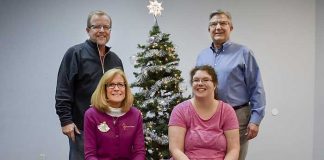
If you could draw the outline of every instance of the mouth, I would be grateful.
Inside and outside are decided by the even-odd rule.
[[[206,91],[206,88],[197,88],[196,90],[200,92]]]
[[[110,95],[118,97],[123,95],[120,93],[113,93]]]
[[[107,37],[103,35],[98,35],[100,36],[96,36],[101,39],[105,39]]]
[[[223,32],[219,33],[215,33],[215,35],[219,35],[217,36],[222,35],[223,35]]]

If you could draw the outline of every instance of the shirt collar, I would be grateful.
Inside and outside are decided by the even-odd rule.
[[[109,106],[110,112],[107,112],[108,115],[115,117],[119,117],[125,114],[126,113],[122,112],[122,108],[114,108]]]
[[[214,47],[214,43],[211,43],[210,49],[214,52],[212,53],[221,53],[219,52],[223,51],[229,47],[229,46],[233,43],[229,40],[227,41],[226,42],[222,44],[221,48],[218,49]]]
[[[89,39],[86,40],[86,41],[92,48],[96,50],[96,52],[98,52],[97,45],[98,44],[94,42]],[[107,53],[110,51],[111,47],[105,46],[106,50],[106,54]]]

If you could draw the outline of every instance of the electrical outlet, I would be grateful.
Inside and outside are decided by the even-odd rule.
[[[39,160],[46,160],[46,155],[44,153],[40,153],[39,156]]]
[[[271,111],[271,113],[273,116],[277,116],[279,114],[279,110],[277,108],[273,108]]]

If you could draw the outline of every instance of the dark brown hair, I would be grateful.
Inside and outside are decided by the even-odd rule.
[[[211,77],[212,81],[216,88],[214,93],[215,93],[214,97],[216,98],[214,99],[218,99],[217,89],[218,81],[217,75],[215,69],[209,65],[200,65],[202,66],[197,66],[193,68],[190,72],[190,82],[192,86],[193,82],[193,77],[196,73],[198,71],[206,71]]]

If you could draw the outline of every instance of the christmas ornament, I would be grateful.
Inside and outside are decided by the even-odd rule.
[[[129,57],[130,63],[133,65],[137,65],[137,56],[135,55],[133,55]]]
[[[148,2],[150,3],[147,7],[149,10],[149,14],[153,14],[156,18],[156,16],[160,16],[161,14],[161,12],[163,9],[161,5],[162,5],[162,1],[161,3],[157,2],[157,0],[152,1],[154,2],[150,1]]]

